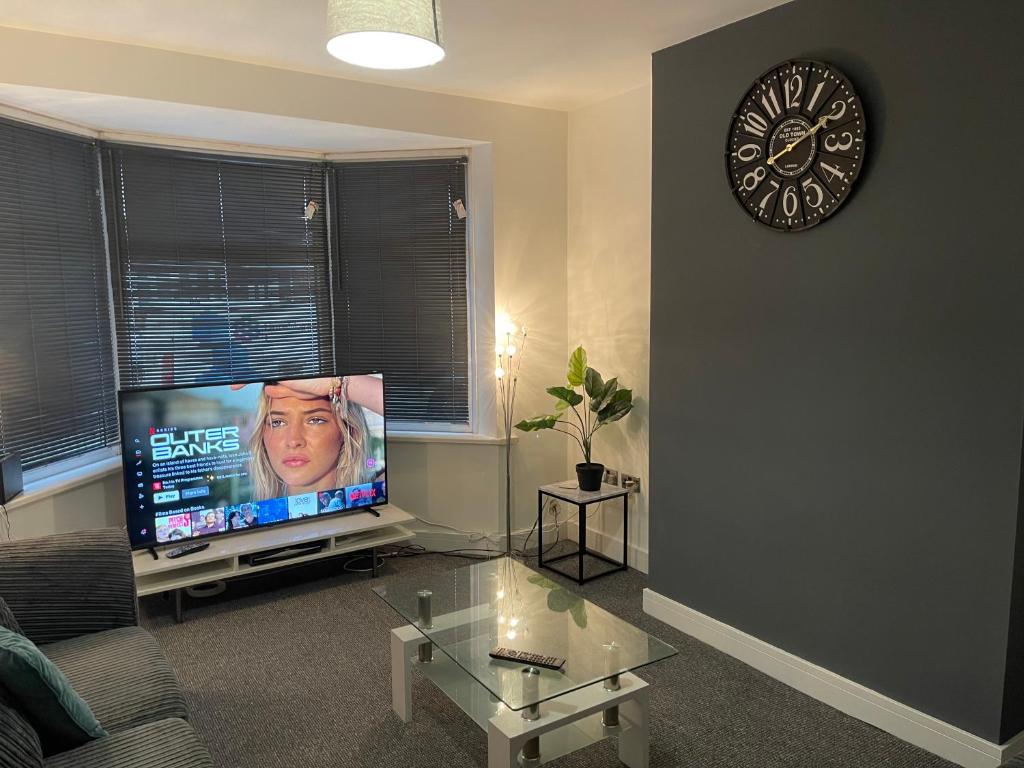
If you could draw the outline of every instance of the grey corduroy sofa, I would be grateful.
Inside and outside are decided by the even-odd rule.
[[[0,543],[0,595],[7,603],[22,631],[60,668],[110,735],[72,750],[43,757],[36,733],[5,696],[0,697],[0,765],[5,765],[4,756],[34,752],[47,768],[213,768],[210,755],[186,720],[188,714],[182,689],[154,638],[138,625],[138,611],[130,549],[124,531],[112,528]]]

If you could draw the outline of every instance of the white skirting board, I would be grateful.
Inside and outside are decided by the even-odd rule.
[[[901,739],[967,768],[996,768],[1024,750],[1024,731],[1000,746],[921,712],[749,635],[649,589],[644,589],[643,610],[655,618],[742,661],[760,671],[838,710],[875,726]]]

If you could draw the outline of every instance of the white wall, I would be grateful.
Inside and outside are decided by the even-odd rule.
[[[641,478],[641,494],[630,496],[630,563],[646,571],[649,510],[647,500],[648,461],[650,302],[651,88],[645,86],[569,114],[568,171],[568,350],[581,343],[587,349],[590,364],[606,377],[620,376],[620,384],[633,388],[635,408],[624,420],[603,429],[595,439],[593,460]],[[609,555],[620,557],[622,529],[618,502],[609,503],[588,524],[588,544],[592,527],[611,539],[603,544]],[[579,450],[571,451],[567,469],[571,475]]]
[[[20,497],[8,504],[12,538],[16,539],[47,535],[52,533],[124,525],[124,495],[120,470],[106,471],[100,476],[28,502]]]
[[[567,113],[369,84],[161,50],[0,27],[0,77],[6,83],[198,105],[469,139],[489,143],[493,164],[493,237],[495,304],[530,329],[530,346],[520,385],[520,415],[543,411],[548,407],[544,387],[561,378],[567,341],[566,285]],[[497,446],[401,444],[388,459],[397,472],[391,476],[396,502],[426,518],[474,531],[494,532],[501,527],[493,490],[504,488]],[[110,512],[117,496],[116,483],[104,478],[67,494],[15,506],[11,514],[15,536],[78,529],[121,517]],[[529,527],[535,515],[535,487],[565,477],[567,447],[557,434],[521,441],[514,452],[514,528]],[[478,332],[493,339],[493,325],[485,321]]]

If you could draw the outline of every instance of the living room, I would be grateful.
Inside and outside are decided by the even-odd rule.
[[[739,0],[641,4],[368,0],[91,3],[0,1],[0,462],[0,723],[0,766],[420,765],[1009,766],[1024,749],[1022,513],[1024,275],[1011,215],[1022,9],[1017,3]],[[292,405],[311,429],[336,420],[359,473],[309,483],[303,436],[275,454],[274,430],[288,431]],[[420,62],[377,61],[392,48],[346,44],[417,19]],[[222,450],[246,455],[237,467],[202,462]],[[537,655],[494,659],[496,649]],[[294,511],[308,495],[314,514]]]

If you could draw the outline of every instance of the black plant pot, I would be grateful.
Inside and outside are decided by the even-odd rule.
[[[585,491],[598,491],[601,487],[604,471],[604,465],[597,463],[579,463],[575,466],[580,490]]]

